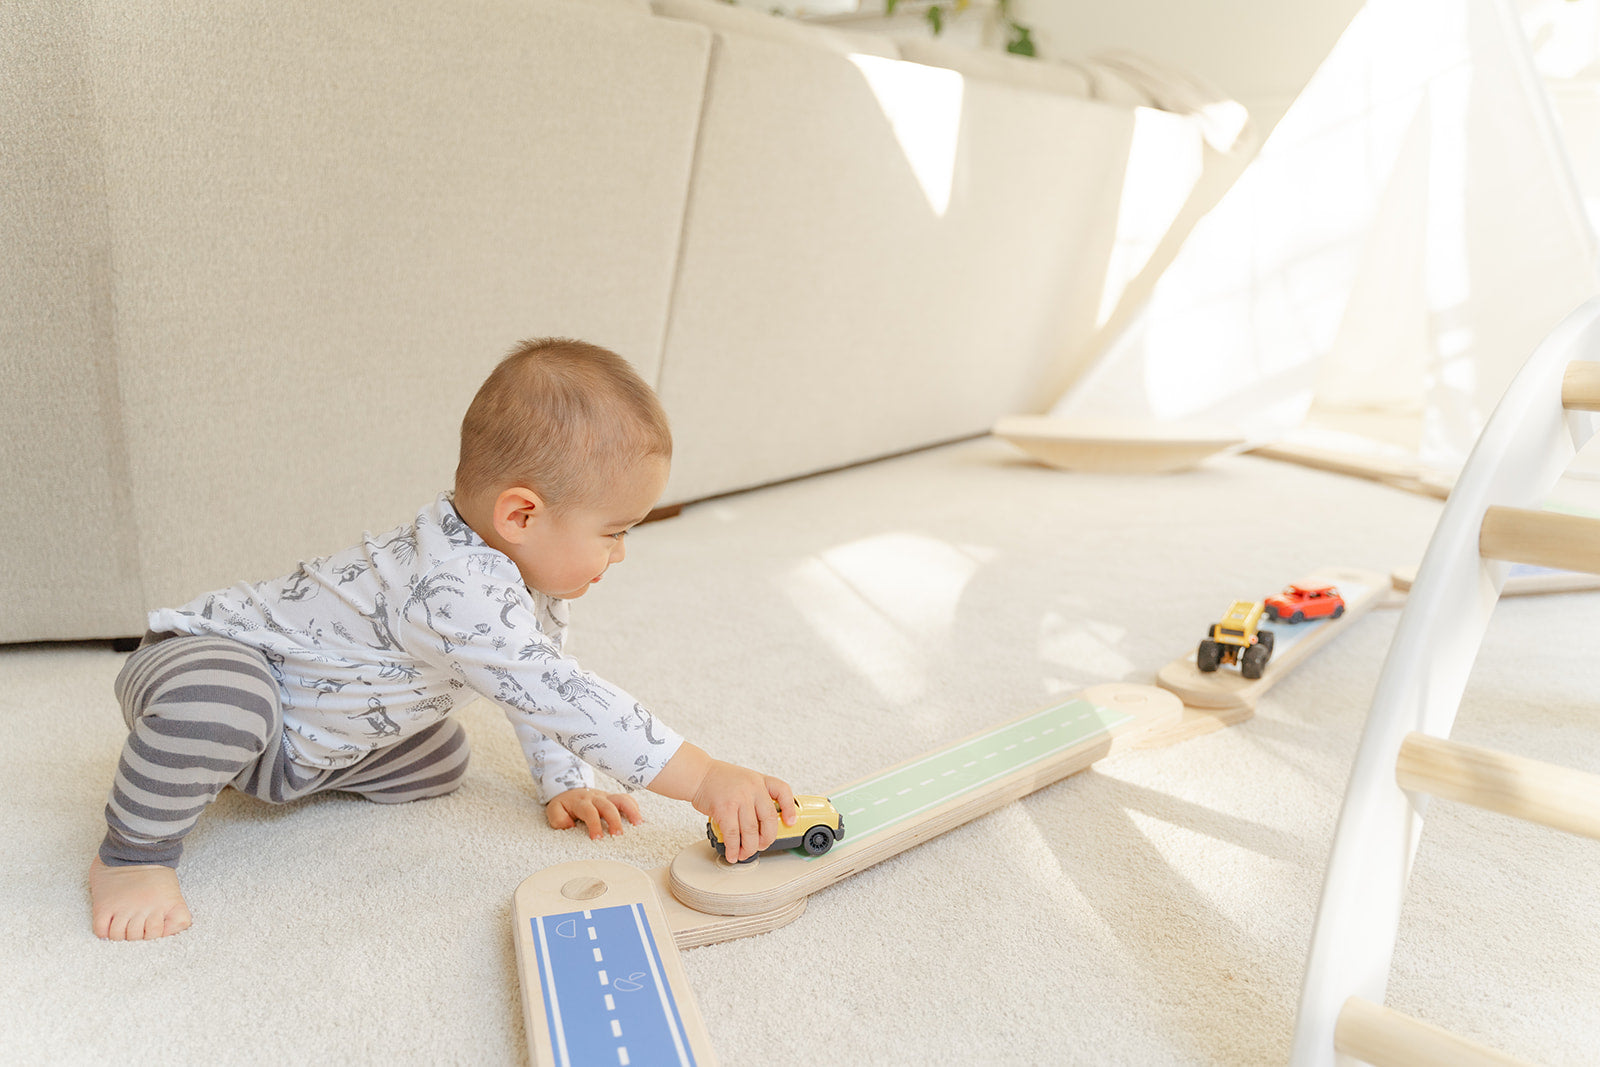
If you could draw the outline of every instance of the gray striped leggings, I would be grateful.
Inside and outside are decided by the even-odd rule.
[[[98,852],[105,865],[161,864],[176,867],[184,839],[208,804],[228,785],[270,803],[283,803],[326,790],[350,791],[383,804],[449,794],[462,782],[470,754],[465,731],[449,717],[424,731],[369,754],[356,764],[335,770],[310,770],[291,763],[286,756],[278,686],[262,653],[227,638],[149,634],[119,674],[114,687],[129,729],[105,812],[108,829]]]

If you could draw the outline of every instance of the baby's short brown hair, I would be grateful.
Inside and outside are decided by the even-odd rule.
[[[532,489],[550,506],[558,509],[594,501],[623,466],[651,455],[671,459],[672,441],[666,415],[655,393],[624,358],[603,347],[565,338],[542,338],[521,342],[490,374],[472,401],[462,422],[460,456],[455,478],[456,497],[465,501],[519,485]]]

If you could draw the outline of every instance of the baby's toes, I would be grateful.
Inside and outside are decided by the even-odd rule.
[[[169,910],[166,916],[164,931],[161,936],[168,936],[179,933],[189,928],[192,924],[192,915],[186,906],[181,904]]]
[[[129,928],[132,921],[132,916],[125,912],[118,911],[112,913],[108,920],[107,927],[106,939],[113,941],[122,941],[131,939]]]
[[[160,913],[147,910],[142,910],[135,913],[130,919],[126,928],[126,940],[132,941],[149,939],[158,935],[163,919]]]

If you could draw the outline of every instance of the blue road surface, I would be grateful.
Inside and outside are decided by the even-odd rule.
[[[691,1065],[695,1063],[677,1005],[641,904],[631,904],[538,917],[531,920],[541,990],[556,1062],[564,1067]]]
[[[1275,620],[1264,613],[1259,628],[1275,633],[1273,655],[1273,661],[1278,660],[1284,651],[1308,637],[1315,631],[1333,621],[1328,618],[1309,620],[1296,624]],[[1339,589],[1347,602],[1357,601],[1368,592],[1369,586],[1353,582],[1340,582]],[[1274,665],[1269,661],[1268,670]]]

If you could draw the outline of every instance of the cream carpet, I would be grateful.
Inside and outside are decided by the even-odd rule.
[[[1229,600],[1262,595],[1322,564],[1389,569],[1418,561],[1440,509],[1434,500],[1245,456],[1154,479],[1071,475],[1034,466],[988,438],[700,505],[634,535],[628,560],[574,610],[574,650],[588,667],[636,692],[677,728],[718,755],[767,769],[820,793],[1094,683],[1143,680],[1194,644]],[[685,953],[695,997],[724,1064],[1267,1064],[1284,1062],[1326,853],[1369,697],[1398,616],[1379,609],[1271,690],[1251,722],[1167,749],[1127,752],[814,896],[801,920],[777,932]],[[457,795],[394,808],[334,795],[276,809],[225,793],[190,838],[182,875],[196,926],[162,943],[104,944],[91,936],[84,876],[123,731],[110,688],[122,658],[101,645],[0,648],[0,781],[17,838],[0,876],[0,1060],[9,1063],[228,1064],[516,1064],[526,1059],[508,911],[513,888],[541,866],[599,856],[654,869],[700,835],[704,821],[687,807],[644,795],[648,824],[611,843],[546,828],[507,722],[482,701],[464,711],[475,762]],[[1441,802],[1430,817],[1395,959],[1389,1004],[1536,1061],[1586,1064],[1600,1055],[1600,845]],[[1600,594],[1503,600],[1468,692],[1456,737],[1600,772]]]

